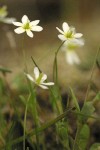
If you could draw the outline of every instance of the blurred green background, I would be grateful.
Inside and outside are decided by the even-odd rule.
[[[65,56],[64,52],[60,51],[58,57],[59,81],[62,86],[67,86],[73,82],[77,83],[81,83],[83,84],[89,80],[90,74],[90,69],[92,65],[96,52],[100,45],[100,0],[92,0],[94,1],[88,0],[0,0],[0,6],[7,5],[9,14],[7,15],[10,17],[14,17],[20,22],[23,15],[25,14],[32,20],[40,19],[39,25],[45,29],[43,31],[38,33],[34,33],[35,35],[33,39],[30,38],[25,35],[24,41],[23,39],[23,35],[18,35],[14,33],[15,26],[6,24],[0,23],[0,66],[6,67],[12,70],[14,72],[8,76],[9,80],[12,80],[20,71],[23,75],[24,63],[22,53],[22,49],[24,49],[26,56],[26,61],[28,68],[29,72],[32,72],[34,66],[31,59],[31,55],[33,57],[41,69],[47,74],[50,79],[52,79],[52,71],[54,55],[54,51],[58,48],[61,42],[57,37],[58,33],[56,27],[61,28],[63,22],[66,21],[70,25],[74,26],[77,32],[83,33],[85,41],[85,46],[79,49],[77,52],[81,60],[81,64],[78,66],[71,66],[66,63]],[[100,83],[99,77],[100,73],[96,67],[95,76],[95,82]]]

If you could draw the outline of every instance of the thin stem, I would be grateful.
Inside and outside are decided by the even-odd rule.
[[[90,78],[87,89],[84,103],[85,103],[88,97],[89,91],[90,91],[91,81],[92,80],[95,67],[96,61],[100,51],[100,48],[99,48],[96,53],[93,64],[92,70],[91,71]]]
[[[64,43],[66,41],[63,41],[58,48],[55,53],[54,63],[53,68],[53,79],[57,78],[56,79],[56,86],[58,83],[58,69],[57,65],[58,67],[57,62],[57,56],[60,49]]]
[[[32,98],[33,103],[32,101],[33,107],[32,112],[33,110],[33,115],[35,123],[35,132],[37,145],[37,150],[41,149],[39,147],[39,138],[38,134],[37,130],[38,132],[39,122],[38,117],[37,108],[36,103],[37,105],[36,101],[37,103],[36,98],[35,87],[35,85],[33,89],[31,83],[30,86],[30,90]]]
[[[76,146],[79,135],[80,134],[81,126],[79,123],[78,125],[75,137],[73,148],[73,150],[76,150]]]
[[[65,41],[62,42],[56,51],[55,53],[54,63],[53,63],[53,79],[57,88],[60,86],[58,86],[58,64],[57,64],[57,55],[58,55],[58,53],[61,47],[61,48]],[[61,98],[60,95],[59,95],[60,101],[59,102],[60,102],[60,108],[59,107],[57,102],[57,99],[55,98],[55,95],[53,94],[53,97],[54,97],[55,104],[59,115],[60,114],[60,112],[62,112],[63,109],[62,109]],[[59,92],[58,89],[57,89],[58,94],[59,94]],[[52,90],[51,91],[53,93]],[[61,109],[60,108],[61,108]],[[60,111],[61,110],[61,111]]]
[[[1,132],[0,134],[0,138],[3,144],[5,144],[5,142],[4,137],[3,139]]]
[[[35,125],[35,132],[37,145],[37,150],[41,149],[39,147],[39,142],[38,129],[39,126],[38,117],[36,106],[35,104],[34,107],[35,105],[34,109],[34,113]]]
[[[49,88],[52,95],[53,95],[54,99],[53,100],[55,104],[58,114],[60,114],[60,110],[56,99],[54,94],[51,88]]]
[[[57,55],[60,49],[65,42],[66,41],[63,41],[56,51],[56,55]]]
[[[26,120],[27,114],[28,104],[30,97],[30,95],[29,95],[26,105],[24,117],[24,128],[23,141],[23,150],[25,150],[25,137],[26,125]]]

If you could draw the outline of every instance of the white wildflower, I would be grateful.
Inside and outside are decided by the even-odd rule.
[[[8,7],[4,6],[0,8],[0,22],[6,23],[9,24],[13,24],[11,23],[17,20],[14,18],[8,18],[7,15],[8,15],[7,8]]]
[[[57,27],[56,28],[61,34],[58,35],[58,38],[63,41],[69,40],[72,39],[77,39],[81,38],[83,34],[81,33],[76,33],[75,28],[74,27],[70,27],[65,21],[62,25],[62,29],[64,30],[62,30]]]
[[[33,31],[39,32],[43,30],[44,29],[40,26],[38,26],[38,24],[40,21],[41,20],[30,21],[28,17],[25,15],[22,17],[22,23],[20,22],[13,22],[14,25],[19,27],[14,30],[17,34],[20,34],[26,32],[27,35],[32,38],[33,36],[32,30]]]
[[[63,49],[66,53],[66,60],[69,64],[73,65],[75,62],[75,64],[79,64],[80,62],[80,60],[78,56],[75,51],[76,49],[84,45],[84,40],[82,39],[76,40],[78,39],[72,39],[74,40],[65,41],[64,46],[63,44]]]
[[[36,66],[34,69],[34,76],[33,78],[30,74],[26,74],[27,78],[33,82],[37,85],[44,89],[48,89],[48,86],[51,86],[55,84],[52,82],[45,82],[46,79],[47,81],[47,75],[43,73],[40,73],[38,68]]]

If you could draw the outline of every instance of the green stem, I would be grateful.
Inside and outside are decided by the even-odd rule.
[[[5,142],[4,137],[3,139],[1,132],[0,134],[0,138],[3,144],[5,144]]]
[[[26,140],[25,136],[26,126],[26,120],[27,114],[28,104],[30,97],[30,95],[29,95],[26,105],[24,118],[24,128],[23,141],[23,150],[25,150],[25,138]]]
[[[80,132],[82,125],[80,124],[78,124],[77,131],[75,137],[73,148],[73,150],[76,150],[77,145]]]
[[[64,43],[65,41],[62,42],[56,51],[55,53],[54,63],[53,63],[53,79],[57,88],[58,88],[58,64],[57,64],[57,56],[60,49]],[[60,108],[59,107],[56,99],[54,94],[53,94],[52,90],[51,91],[52,94],[53,94],[54,100],[55,101],[55,106],[56,106],[59,115],[62,112],[62,108],[61,108],[62,105],[61,105],[61,101],[59,101],[60,102]],[[59,91],[57,91],[59,93]],[[60,97],[60,94],[59,97]],[[60,108],[61,108],[61,109]],[[60,111],[61,110],[61,111]]]
[[[89,90],[90,92],[91,80],[92,80],[95,67],[96,61],[100,51],[100,48],[99,48],[96,53],[94,60],[93,65],[90,76],[90,78],[87,89],[84,103],[85,103],[88,98]]]
[[[53,96],[53,100],[55,104],[57,111],[58,114],[60,114],[60,110],[56,99],[54,94],[51,88],[49,88],[51,93]]]
[[[63,41],[58,48],[55,53],[54,63],[53,68],[53,78],[55,81],[56,85],[58,85],[58,69],[57,65],[58,67],[57,62],[57,56],[60,49],[61,48],[65,41]]]
[[[37,111],[36,106],[34,105],[36,107],[32,108],[34,109],[34,113],[35,125],[35,132],[37,145],[37,150],[41,149],[39,147],[39,139],[38,130],[39,124]]]
[[[33,107],[32,112],[33,110],[33,115],[35,123],[35,133],[36,137],[37,149],[37,150],[41,149],[39,147],[39,140],[38,131],[39,123],[38,116],[36,103],[37,101],[36,102],[36,97],[35,86],[34,89],[31,87],[33,86],[30,87],[31,89],[30,88],[31,92],[30,90],[33,102]]]
[[[66,41],[63,41],[56,51],[56,55],[57,55],[60,49],[65,42]]]

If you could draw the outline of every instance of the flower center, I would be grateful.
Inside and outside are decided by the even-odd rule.
[[[43,74],[41,72],[39,76],[36,80],[36,83],[39,85],[41,82],[41,78],[42,80]]]
[[[75,29],[71,27],[67,32],[66,34],[65,32],[65,37],[68,38],[73,38],[74,32]]]
[[[26,29],[30,29],[30,25],[28,21],[26,24],[25,23],[23,27],[26,31]]]
[[[71,44],[68,44],[68,49],[73,50],[79,47],[78,46],[78,45],[73,43],[69,43]]]

